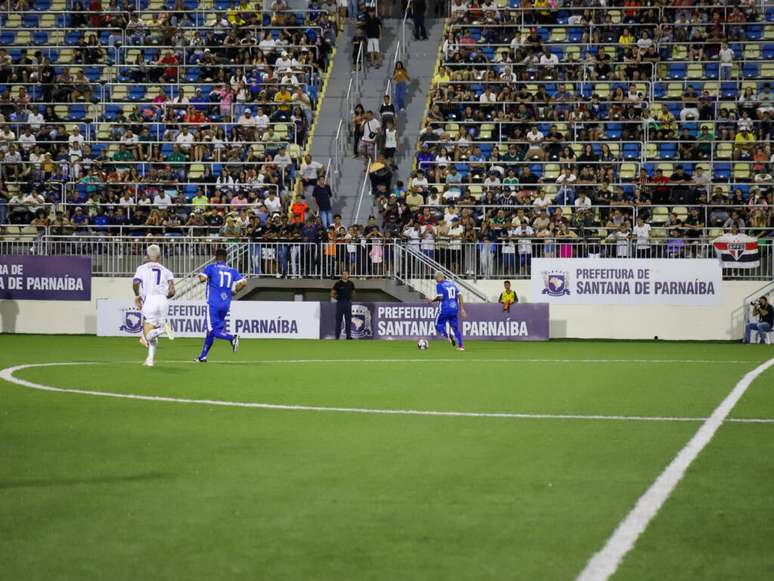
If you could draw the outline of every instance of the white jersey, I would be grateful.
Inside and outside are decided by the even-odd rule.
[[[141,295],[144,302],[150,297],[159,296],[166,298],[169,290],[169,283],[174,280],[174,276],[172,272],[162,265],[156,262],[147,262],[139,266],[134,276],[134,280],[140,282],[141,286]]]

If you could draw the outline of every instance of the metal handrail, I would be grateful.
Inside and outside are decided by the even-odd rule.
[[[358,197],[358,201],[352,218],[352,222],[355,223],[359,218],[364,197],[366,188],[370,182],[370,172],[372,163],[369,159],[365,172],[365,173]],[[370,185],[369,188],[370,191]]]

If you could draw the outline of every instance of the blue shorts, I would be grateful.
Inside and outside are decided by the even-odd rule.
[[[458,311],[446,311],[440,310],[436,318],[436,326],[444,327],[448,323],[456,331],[458,323]]]
[[[230,303],[225,304],[213,305],[208,305],[207,330],[214,332],[225,332],[226,320],[228,316],[230,308]]]

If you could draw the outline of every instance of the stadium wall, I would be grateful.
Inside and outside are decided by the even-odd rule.
[[[651,339],[656,336],[666,340],[733,340],[742,337],[743,315],[741,308],[744,298],[763,286],[762,281],[725,281],[723,285],[722,301],[719,306],[703,307],[656,305],[552,305],[550,309],[550,337],[555,338]],[[131,299],[131,278],[96,278],[92,278],[92,301],[21,301],[5,300],[0,303],[1,328],[3,333],[81,334],[96,334],[96,300],[101,299]],[[502,280],[485,280],[475,283],[493,302],[502,288]],[[531,302],[529,280],[514,280],[514,287],[522,301]]]
[[[690,340],[734,340],[742,338],[744,314],[741,307],[745,297],[755,292],[765,284],[761,281],[723,281],[722,286],[722,300],[718,306],[632,305],[550,305],[550,338],[639,339]],[[496,301],[503,287],[502,280],[482,280],[475,284],[492,301]],[[521,301],[532,302],[529,280],[514,280],[512,283]]]

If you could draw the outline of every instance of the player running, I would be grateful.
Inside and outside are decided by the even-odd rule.
[[[450,281],[446,280],[444,275],[440,272],[436,272],[435,277],[437,282],[436,289],[436,295],[429,303],[441,301],[439,312],[436,318],[436,330],[440,336],[448,338],[452,346],[456,346],[458,351],[464,351],[462,336],[459,329],[458,315],[466,316],[462,295],[456,285]],[[450,333],[447,335],[446,326],[448,322]]]
[[[231,305],[232,296],[246,286],[247,282],[237,270],[226,263],[227,255],[225,249],[218,249],[215,253],[215,262],[209,265],[198,275],[201,282],[207,284],[208,319],[207,324],[208,331],[200,354],[194,362],[206,363],[208,354],[215,340],[220,339],[229,341],[233,352],[237,351],[239,344],[239,336],[225,333],[226,321]]]
[[[175,296],[174,274],[160,263],[161,251],[159,245],[149,245],[146,251],[146,261],[138,267],[133,280],[133,288],[136,306],[140,309],[143,317],[143,334],[140,338],[140,342],[147,348],[148,352],[144,365],[150,367],[154,365],[155,355],[158,344],[158,336],[165,335],[171,340],[175,339],[170,324],[167,320],[169,305],[168,300]]]

